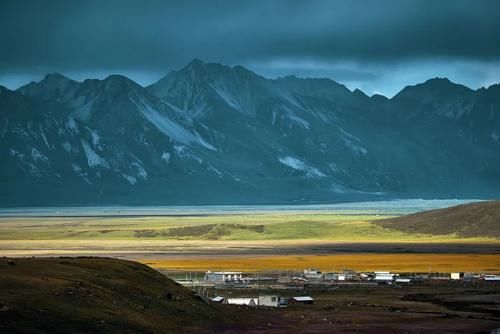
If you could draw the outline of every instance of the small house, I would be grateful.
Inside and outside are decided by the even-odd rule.
[[[463,272],[463,277],[464,281],[469,282],[473,281],[474,277],[474,273],[466,272],[464,274]]]
[[[308,280],[301,277],[292,277],[288,284],[292,286],[305,286],[303,285],[307,284]]]
[[[242,276],[242,272],[226,272],[228,271],[221,272],[217,272],[207,271],[205,275],[205,281],[216,282],[238,282],[242,281],[243,277]]]
[[[330,272],[324,274],[324,278],[325,280],[334,281],[345,281],[346,279],[346,278],[345,274],[341,273]]]
[[[258,306],[277,307],[279,306],[279,297],[275,295],[271,295],[267,296],[259,296],[258,299]]]
[[[411,283],[411,279],[410,278],[398,277],[397,279],[396,277],[395,283],[403,283],[407,284]]]
[[[258,299],[250,297],[243,297],[239,298],[228,298],[225,300],[225,304],[240,305],[245,306],[256,307],[258,304]]]
[[[384,282],[392,282],[394,278],[395,274],[393,274],[389,272],[375,272],[375,276],[374,279],[375,281]]]
[[[303,272],[303,277],[309,280],[321,280],[323,277],[323,275],[321,271],[316,269],[305,269]]]
[[[344,269],[342,273],[344,277],[344,280],[355,280],[356,278],[356,272],[354,270],[348,269]]]
[[[221,296],[217,296],[215,297],[209,298],[210,301],[214,303],[223,303],[225,298]]]
[[[288,304],[312,304],[314,303],[314,299],[312,297],[308,296],[300,296],[298,297],[292,297],[288,300]]]

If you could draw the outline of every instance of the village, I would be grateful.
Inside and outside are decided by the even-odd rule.
[[[323,272],[317,269],[305,269],[300,272],[284,272],[246,273],[238,271],[208,271],[198,279],[198,274],[186,273],[184,278],[177,278],[175,282],[193,289],[197,295],[208,303],[215,303],[249,307],[286,307],[290,305],[311,305],[316,301],[311,293],[318,291],[333,291],[337,289],[348,288],[354,289],[363,288],[401,288],[420,285],[461,286],[485,287],[500,285],[500,275],[465,272],[437,273],[433,272],[425,273],[394,273],[386,271],[368,272],[358,272],[348,269],[337,272]]]

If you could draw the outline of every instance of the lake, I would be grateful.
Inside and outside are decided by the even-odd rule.
[[[180,216],[203,215],[246,214],[293,213],[357,214],[403,215],[427,210],[443,208],[462,204],[480,201],[476,199],[441,199],[437,200],[417,199],[403,199],[399,200],[361,202],[326,204],[300,205],[235,205],[191,206],[112,206],[48,207],[30,207],[0,208],[0,217],[17,217],[86,216]]]

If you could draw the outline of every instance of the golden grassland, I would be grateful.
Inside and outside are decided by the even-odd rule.
[[[491,238],[463,238],[454,234],[440,235],[406,233],[375,225],[373,221],[391,216],[368,214],[267,213],[263,214],[238,214],[195,216],[127,217],[90,217],[0,218],[0,256],[34,256],[87,255],[114,256],[138,260],[160,269],[200,270],[229,269],[250,271],[276,269],[290,270],[294,268],[315,267],[325,270],[348,268],[359,270],[426,271],[430,268],[441,271],[500,271],[500,255],[492,254],[450,254],[385,254],[383,248],[368,254],[357,254],[319,255],[310,249],[320,245],[363,244],[479,244],[500,245],[500,240]],[[284,256],[282,252],[273,251],[284,249],[291,255]]]
[[[248,256],[198,257],[187,256],[180,258],[157,259],[139,258],[138,261],[160,270],[204,271],[209,270],[233,270],[247,272],[273,270],[296,270],[300,271],[305,268],[317,268],[323,271],[338,271],[344,269],[351,269],[361,271],[423,272],[453,272],[457,271],[488,272],[500,272],[500,255],[496,254],[384,254],[363,253],[359,254],[309,255]]]

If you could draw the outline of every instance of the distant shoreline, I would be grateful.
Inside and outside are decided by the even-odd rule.
[[[28,207],[0,208],[0,217],[8,218],[37,217],[55,218],[82,217],[129,217],[176,216],[180,217],[243,214],[268,214],[272,213],[283,214],[337,214],[341,215],[384,214],[399,215],[469,203],[482,201],[478,199],[439,199],[435,200],[412,199],[395,200],[325,204],[257,205],[205,205],[183,206],[90,206],[54,207]]]

